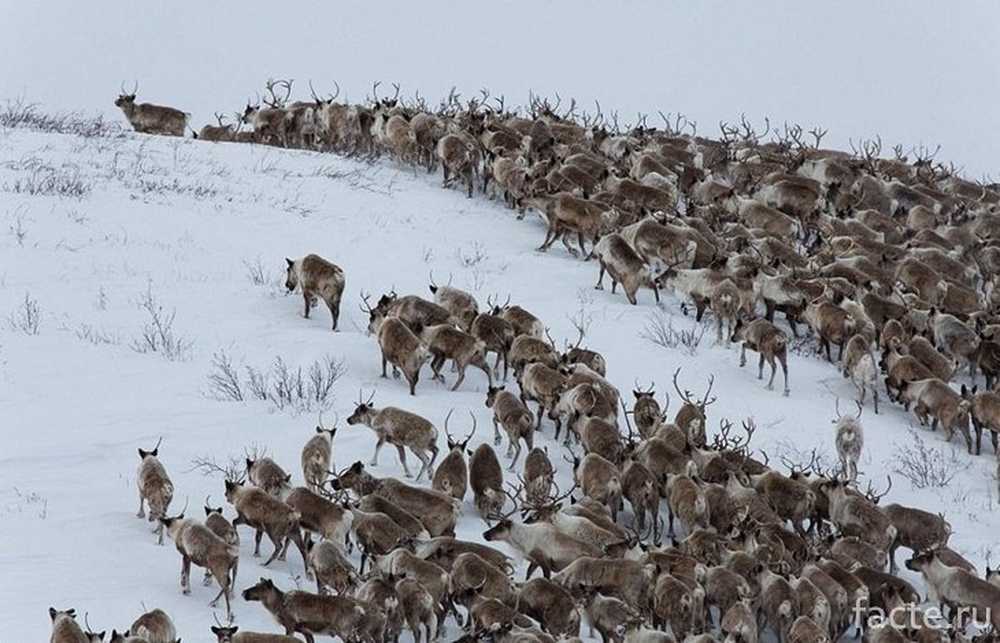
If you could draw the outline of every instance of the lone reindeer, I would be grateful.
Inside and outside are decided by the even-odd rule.
[[[135,103],[138,87],[136,83],[131,93],[126,93],[123,86],[119,96],[115,101],[115,105],[121,109],[136,132],[154,134],[160,134],[174,136],[183,136],[187,126],[189,115],[182,111],[174,108],[147,103]]]

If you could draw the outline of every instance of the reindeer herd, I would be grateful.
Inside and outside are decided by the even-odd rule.
[[[301,451],[302,487],[270,457],[248,460],[244,471],[226,470],[224,493],[233,510],[205,505],[205,521],[168,514],[175,490],[156,449],[139,452],[140,511],[174,542],[182,561],[181,590],[190,593],[190,564],[205,569],[205,584],[217,584],[230,624],[211,628],[219,642],[276,643],[324,635],[371,643],[397,639],[405,628],[418,640],[575,641],[588,626],[606,642],[755,643],[765,635],[784,643],[820,643],[860,636],[873,643],[964,641],[994,636],[1000,623],[1000,579],[987,568],[986,578],[948,545],[952,527],[938,514],[879,500],[887,493],[857,484],[864,436],[860,415],[868,398],[879,413],[879,391],[949,438],[959,432],[969,452],[980,453],[982,430],[1000,434],[1000,397],[994,390],[999,370],[1000,187],[965,180],[923,148],[883,159],[880,140],[857,142],[851,153],[821,148],[824,131],[815,128],[807,142],[801,127],[720,123],[720,138],[699,137],[695,123],[661,114],[665,127],[619,126],[618,118],[532,97],[527,114],[487,94],[464,102],[455,91],[434,110],[422,99],[378,98],[376,86],[365,104],[337,103],[337,95],[290,103],[291,81],[273,81],[263,105],[247,105],[237,124],[204,127],[198,138],[377,156],[443,173],[443,181],[503,202],[522,220],[530,209],[546,224],[543,252],[559,241],[572,257],[597,260],[599,289],[606,273],[635,305],[641,288],[671,291],[700,320],[711,311],[719,344],[740,343],[740,367],[748,349],[759,354],[758,379],[770,365],[769,390],[780,366],[788,396],[788,357],[805,352],[798,325],[805,323],[826,358],[857,388],[857,414],[837,415],[832,436],[840,466],[782,460],[786,472],[750,446],[755,422],[709,421],[713,380],[699,398],[672,379],[683,406],[671,417],[651,386],[625,396],[608,380],[606,359],[578,341],[559,350],[542,320],[521,306],[489,300],[483,308],[470,293],[430,281],[431,299],[393,293],[360,297],[387,376],[389,366],[415,396],[425,364],[442,383],[448,361],[454,365],[452,391],[464,386],[469,366],[482,373],[495,439],[469,449],[477,427],[474,412],[463,438],[451,433],[452,412],[443,419],[444,446],[435,422],[404,408],[376,405],[375,393],[360,397],[346,424],[374,432],[373,467],[384,444],[394,447],[406,479],[374,476],[362,462],[332,472],[336,427],[317,427]],[[263,566],[270,567],[294,544],[317,591],[283,589],[265,577],[241,593],[273,616],[286,635],[243,632],[231,622],[242,524],[254,531],[256,557],[265,533],[274,548]],[[337,329],[346,271],[316,254],[287,261],[287,289],[302,291],[306,315],[321,297]],[[135,90],[117,101],[137,131],[182,135],[188,119],[182,111],[135,103]],[[156,609],[110,640],[155,643],[178,640],[168,617]],[[77,626],[73,611],[51,611],[54,643],[105,640]],[[473,511],[487,524],[480,543],[455,537],[471,488]],[[935,606],[896,572],[899,547],[912,551],[905,567],[922,575]],[[562,491],[556,482],[560,460],[572,471],[572,486]],[[528,562],[523,581],[513,574],[520,558]],[[966,626],[971,613],[984,629],[972,634]],[[406,451],[421,463],[413,477]]]

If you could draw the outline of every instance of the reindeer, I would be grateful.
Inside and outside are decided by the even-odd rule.
[[[637,304],[636,294],[639,288],[644,286],[653,290],[657,303],[659,303],[659,292],[656,284],[642,259],[620,234],[613,233],[604,236],[598,241],[593,250],[599,261],[600,266],[599,277],[594,289],[603,290],[603,278],[606,271],[610,275],[612,282],[612,295],[617,286],[620,282],[629,302],[632,306]]]
[[[845,377],[849,377],[861,396],[859,401],[863,406],[867,391],[871,391],[875,411],[878,415],[878,401],[877,378],[879,373],[878,366],[874,354],[871,350],[868,339],[863,334],[854,334],[848,342],[845,355],[842,364],[842,372]]]
[[[322,298],[330,311],[332,319],[332,330],[337,330],[342,295],[346,284],[344,272],[340,267],[314,254],[309,254],[297,260],[286,258],[287,265],[285,286],[289,293],[294,292],[296,288],[300,288],[304,301],[304,317],[308,320],[311,306],[318,298]]]
[[[672,633],[678,638],[685,637],[699,631],[704,615],[704,590],[697,586],[691,587],[667,572],[657,577],[653,591],[653,626],[663,631],[668,624]]]
[[[580,629],[580,614],[570,593],[559,584],[551,580],[540,578],[534,578],[522,584],[517,592],[516,604],[519,612],[535,620],[548,632],[553,636],[578,636]]]
[[[50,607],[49,612],[50,618],[52,622],[52,631],[50,639],[50,643],[90,643],[91,639],[85,634],[75,620],[75,609],[60,610]],[[103,640],[103,633],[101,633],[99,640]]]
[[[473,422],[472,431],[461,441],[454,439],[448,430],[448,421],[452,412],[450,410],[445,420],[445,431],[449,452],[442,460],[434,473],[432,481],[432,489],[447,494],[460,501],[464,500],[469,481],[469,472],[465,457],[468,445],[476,430],[476,419],[474,414],[470,412]]]
[[[433,378],[444,382],[444,378],[440,371],[445,361],[451,358],[459,374],[451,390],[455,392],[464,380],[466,367],[470,365],[477,367],[485,373],[491,387],[493,373],[486,362],[486,344],[472,335],[447,324],[424,327],[420,337],[433,358],[431,364]]]
[[[573,458],[573,469],[574,481],[580,488],[584,495],[602,505],[607,506],[610,511],[612,520],[616,522],[622,496],[622,489],[621,474],[616,465],[596,453],[588,453],[581,459]]]
[[[141,133],[158,134],[183,137],[188,124],[189,114],[174,108],[147,103],[135,103],[138,87],[136,83],[131,93],[126,93],[123,86],[120,94],[114,103],[116,107],[120,108],[135,131]]]
[[[434,297],[434,303],[447,310],[453,318],[459,321],[463,330],[470,332],[473,323],[479,314],[478,303],[472,295],[460,289],[452,287],[450,282],[444,286],[437,285],[434,281],[433,274],[431,274],[429,289]]]
[[[416,556],[405,548],[396,548],[395,550],[376,559],[376,566],[379,572],[388,579],[393,580],[404,578],[415,580],[428,591],[431,601],[431,608],[435,614],[438,621],[443,623],[448,610],[453,610],[449,590],[449,575],[445,570],[435,563]],[[401,603],[403,598],[400,594]]]
[[[396,582],[395,589],[403,615],[416,643],[420,643],[421,639],[420,627],[424,628],[424,643],[429,643],[437,638],[438,620],[432,596],[418,581],[412,578],[403,578]]]
[[[852,483],[856,481],[858,472],[857,464],[860,458],[864,443],[864,434],[862,426],[859,420],[863,409],[861,402],[856,402],[858,409],[857,415],[853,417],[839,415],[839,399],[837,405],[837,417],[834,421],[835,427],[835,444],[843,475]]]
[[[419,518],[431,536],[454,535],[454,528],[460,513],[461,504],[448,495],[433,490],[410,486],[393,478],[375,478],[366,472],[361,462],[356,462],[331,482],[331,487],[334,491],[341,489],[353,489],[361,496],[375,495],[391,502],[400,508]]]
[[[308,643],[314,643],[316,634],[339,637],[343,640],[354,640],[375,643],[381,639],[382,631],[372,631],[378,620],[373,617],[374,607],[347,596],[320,596],[297,590],[284,592],[277,588],[271,580],[261,578],[259,582],[242,593],[244,600],[261,602],[265,608],[279,624],[285,628],[286,634],[301,633]]]
[[[534,363],[543,364],[552,370],[558,368],[560,357],[552,342],[525,335],[519,335],[514,339],[509,352],[509,359],[516,377],[520,377],[527,365]]]
[[[484,616],[483,610],[494,611],[481,605],[477,607],[483,600],[491,600],[514,609],[517,601],[515,585],[504,570],[495,566],[475,553],[467,552],[457,556],[454,561],[449,579],[449,588],[451,599],[456,604],[465,606],[472,621],[477,621]],[[467,621],[465,626],[470,627],[472,623]],[[493,618],[500,616],[495,614]]]
[[[204,523],[207,528],[213,533],[231,546],[238,548],[240,544],[239,535],[234,525],[223,516],[223,507],[210,507],[209,502],[210,496],[206,498],[204,509],[206,516]],[[206,567],[203,584],[207,586],[211,584],[212,578],[212,570]],[[238,560],[236,565],[234,565],[233,572],[235,577],[238,565]],[[165,637],[168,643],[173,640],[169,637]]]
[[[668,475],[665,487],[667,497],[668,517],[668,535],[675,537],[674,524],[675,517],[679,518],[688,534],[697,527],[707,527],[709,523],[709,506],[703,491],[695,480],[697,468],[693,462],[689,462],[685,473]]]
[[[577,197],[565,191],[549,197],[533,197],[526,200],[528,205],[538,211],[547,225],[547,236],[538,250],[544,253],[557,240],[561,238],[566,249],[574,257],[582,256],[586,260],[592,256],[594,248],[587,252],[584,242],[589,240],[592,246],[596,244],[608,213],[606,207],[598,203]],[[565,237],[565,233],[576,233],[579,251],[571,247]]]
[[[128,634],[143,640],[147,643],[179,643],[174,624],[168,615],[162,610],[157,608],[144,613],[137,618],[128,629]]]
[[[973,608],[977,613],[985,614],[993,628],[1000,628],[1000,589],[986,581],[963,569],[946,566],[938,557],[934,551],[919,553],[906,562],[907,569],[921,573],[931,592],[941,602],[960,608]]]
[[[912,356],[903,354],[899,351],[899,342],[893,341],[883,348],[883,355],[880,361],[880,368],[886,373],[885,384],[889,398],[899,400],[904,390],[910,382],[929,379],[934,376],[929,369]]]
[[[201,140],[212,142],[230,142],[235,140],[236,136],[236,123],[225,124],[223,115],[216,111],[215,115],[218,125],[213,125],[207,124],[194,134],[194,138]]]
[[[327,589],[332,589],[335,594],[346,594],[358,584],[359,580],[358,576],[352,565],[344,555],[340,545],[330,540],[313,541],[311,537],[307,537],[306,541],[307,559],[308,564],[315,578],[317,586],[317,594],[323,595]]]
[[[495,452],[488,444],[482,443],[472,454],[469,461],[469,469],[470,485],[473,491],[475,506],[481,517],[487,521],[501,514],[504,503],[507,497],[503,488],[503,473]]]
[[[276,559],[283,559],[283,545],[286,538],[295,543],[303,559],[303,565],[307,566],[305,547],[300,526],[300,515],[288,505],[258,488],[245,485],[238,481],[225,480],[225,497],[238,513],[233,522],[234,527],[244,523],[256,530],[254,557],[259,556],[262,537],[266,533],[276,548],[264,565],[268,565]],[[306,576],[310,576],[307,567]]]
[[[561,426],[560,416],[556,412],[556,408],[565,385],[566,379],[560,372],[541,363],[532,363],[527,365],[519,376],[518,381],[521,391],[521,400],[525,405],[528,400],[536,401],[539,406],[536,416],[536,430],[540,430],[543,415],[546,415],[556,423],[555,439],[558,439]]]
[[[209,528],[191,519],[185,519],[183,512],[176,517],[163,517],[159,519],[180,553],[182,558],[181,585],[184,595],[190,594],[190,567],[192,563],[209,570],[220,587],[220,591],[209,605],[215,607],[220,598],[224,598],[227,615],[232,619],[231,602],[232,587],[235,583],[238,560],[238,548],[215,535]],[[277,543],[275,556],[280,549],[280,543]]]
[[[916,555],[922,552],[937,551],[946,546],[952,532],[951,526],[944,518],[942,514],[935,514],[922,510],[893,503],[881,508],[882,513],[886,515],[896,531],[896,537],[888,552],[891,572],[896,569],[895,552],[901,546],[908,548]]]
[[[980,340],[976,332],[954,316],[932,309],[929,320],[935,341],[938,347],[955,359],[961,358],[968,364],[970,377],[975,383],[976,369]]]
[[[423,365],[430,357],[429,352],[424,348],[419,339],[405,322],[396,318],[386,318],[375,310],[367,306],[367,299],[365,299],[366,305],[361,308],[372,315],[368,331],[376,333],[382,356],[382,378],[387,377],[386,366],[390,362],[393,366],[393,373],[396,378],[401,370],[409,385],[410,395],[415,395],[415,387],[419,380],[419,374]]]
[[[704,446],[706,441],[705,432],[707,417],[706,413],[707,407],[715,402],[716,398],[710,396],[714,383],[714,375],[709,377],[709,381],[706,390],[702,398],[695,400],[689,390],[681,390],[677,382],[677,378],[682,368],[678,367],[673,374],[673,385],[675,390],[684,403],[675,416],[674,423],[685,435],[690,446],[699,447]]]
[[[876,506],[876,501],[889,492],[891,488],[891,476],[888,487],[884,493],[875,495],[874,491],[869,491],[870,497],[849,492],[845,481],[835,479],[825,481],[820,484],[820,489],[827,497],[829,504],[830,519],[840,529],[841,533],[853,535],[885,552],[896,537],[896,529],[887,517],[880,512]]]
[[[902,392],[901,397],[907,410],[914,404],[914,413],[922,425],[927,426],[928,415],[930,417],[932,430],[936,430],[939,423],[943,426],[949,442],[956,430],[961,432],[965,440],[968,452],[972,454],[972,442],[969,427],[969,413],[972,402],[964,399],[947,384],[935,378],[908,382]]]
[[[437,158],[441,163],[443,174],[442,186],[446,188],[457,179],[465,179],[468,199],[472,197],[476,178],[479,170],[480,158],[478,150],[468,143],[464,137],[454,133],[448,133],[438,141],[436,149]]]
[[[988,390],[980,392],[975,385],[970,391],[964,384],[961,389],[961,394],[964,400],[968,401],[971,420],[976,433],[976,455],[981,454],[981,439],[984,428],[989,431],[995,452],[1000,453],[998,446],[998,434],[1000,434],[1000,393]]]
[[[302,528],[319,536],[337,543],[341,547],[349,545],[349,535],[353,518],[352,511],[343,504],[333,502],[322,495],[304,487],[292,488],[284,499],[285,503],[299,514],[299,521]],[[289,544],[286,540],[286,549]]]
[[[287,474],[276,462],[269,457],[260,457],[256,460],[246,457],[246,469],[248,481],[255,486],[263,490],[267,493],[277,498],[283,498],[287,493],[290,487],[291,474]]]
[[[662,409],[655,398],[655,384],[651,384],[648,390],[634,389],[633,394],[635,401],[631,414],[635,421],[637,431],[643,439],[649,439],[666,421],[666,412],[669,408],[669,394],[665,394],[665,402]]]
[[[321,414],[315,430],[315,435],[310,438],[303,447],[301,455],[301,463],[304,479],[308,488],[314,492],[318,492],[323,486],[327,479],[332,462],[333,441],[337,430],[337,424],[336,419],[330,429],[324,428],[322,422]]]
[[[721,619],[720,630],[725,636],[726,643],[757,643],[758,637],[758,629],[756,616],[746,601],[739,601],[731,606],[728,610],[720,615]]]
[[[275,144],[288,148],[290,141],[289,131],[290,127],[289,115],[283,106],[290,93],[290,83],[287,84],[288,92],[284,98],[278,98],[273,90],[278,84],[286,81],[268,82],[268,89],[271,93],[272,99],[264,101],[267,106],[263,108],[258,104],[253,106],[248,102],[241,117],[241,122],[252,126],[255,141],[259,143]]]
[[[543,503],[548,496],[554,483],[554,469],[546,450],[536,447],[531,449],[524,460],[523,473],[525,496],[528,503],[535,504]]]
[[[773,382],[776,371],[776,361],[781,365],[784,377],[784,386],[783,395],[787,397],[789,393],[787,365],[787,335],[766,319],[757,319],[744,326],[742,320],[737,319],[735,329],[731,341],[742,341],[741,350],[740,367],[746,366],[746,352],[748,348],[759,353],[758,379],[763,379],[763,369],[766,361],[771,367],[771,376],[767,386],[768,391],[773,388]]]
[[[508,358],[515,337],[513,327],[508,321],[497,315],[490,313],[480,313],[472,322],[469,332],[485,345],[484,356],[490,353],[496,353],[496,361],[494,367],[494,377],[500,377],[499,365],[502,359],[504,365],[503,376],[503,381],[507,381],[508,371]]]
[[[224,627],[219,625],[210,627],[211,632],[217,637],[217,643],[300,643],[300,639],[293,636],[260,633],[248,631],[240,631],[238,626],[232,626]]]
[[[854,322],[848,313],[838,306],[831,303],[821,296],[808,304],[802,317],[817,335],[821,352],[825,351],[827,361],[832,361],[830,345],[835,344],[839,345],[838,362],[842,358],[845,345],[854,332]]]
[[[378,439],[370,466],[377,466],[378,453],[386,442],[396,447],[404,473],[408,478],[412,476],[407,464],[404,448],[408,448],[422,463],[416,479],[419,480],[426,471],[429,478],[433,476],[433,465],[439,450],[437,446],[438,434],[436,428],[427,420],[419,416],[395,407],[376,408],[372,403],[374,393],[364,402],[360,396],[355,410],[346,422],[352,426],[361,424],[370,428],[376,435]]]
[[[494,444],[499,446],[501,442],[500,428],[502,427],[508,438],[508,446],[506,457],[511,459],[510,470],[514,469],[521,451],[520,441],[523,439],[529,451],[533,448],[533,436],[535,428],[534,417],[525,404],[517,396],[505,390],[504,386],[488,388],[485,405],[493,410]]]
[[[524,579],[528,580],[536,569],[541,569],[544,576],[549,579],[552,572],[559,572],[582,556],[598,557],[603,553],[595,547],[564,534],[551,524],[543,522],[528,524],[514,522],[507,516],[501,518],[495,525],[483,533],[483,537],[489,542],[498,541],[506,542],[520,552],[530,562]]]
[[[149,504],[148,521],[153,522],[165,516],[173,497],[174,486],[158,458],[158,450],[162,437],[152,451],[137,449],[141,461],[137,473],[137,483],[140,501],[137,518],[145,518],[144,504]],[[158,545],[162,545],[164,540],[162,525],[157,526]]]

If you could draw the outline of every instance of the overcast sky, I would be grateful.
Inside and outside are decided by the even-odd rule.
[[[529,89],[575,97],[585,105],[598,98],[607,111],[616,108],[631,121],[636,111],[683,111],[699,123],[699,132],[716,135],[720,119],[737,119],[742,111],[759,122],[763,116],[830,128],[826,143],[847,147],[847,139],[882,135],[887,150],[893,143],[942,145],[941,160],[953,160],[975,179],[986,173],[1000,179],[1000,131],[995,120],[1000,98],[1000,2],[855,1],[597,2],[587,0],[506,2],[346,2],[200,1],[82,2],[78,0],[0,1],[0,99],[21,95],[54,107],[114,113],[112,102],[122,81],[139,80],[140,99],[169,104],[191,112],[196,127],[210,119],[213,111],[237,111],[268,76],[295,78],[298,90],[307,95],[307,80],[326,90],[335,78],[350,99],[363,99],[373,80],[402,83],[404,93],[420,92],[435,102],[454,84],[467,96],[484,86],[514,102],[525,102]]]

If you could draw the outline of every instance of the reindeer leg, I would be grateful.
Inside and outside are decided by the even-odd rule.
[[[372,458],[368,466],[377,466],[377,462],[380,450],[384,444],[385,440],[384,438],[379,438],[376,445]]]
[[[599,277],[595,287],[596,290],[603,290],[603,278],[606,270],[605,263],[601,260],[599,260]]]
[[[773,383],[776,373],[777,367],[773,357],[767,360],[771,368],[771,373],[770,378],[767,385],[767,390],[773,390]]]
[[[182,557],[181,582],[182,593],[188,596],[191,592],[189,579],[191,563],[191,559],[184,554]]]
[[[303,289],[304,307],[304,318],[308,319],[309,318],[311,299],[311,294],[307,290]]]
[[[138,511],[136,515],[137,518],[145,518],[146,516],[144,509],[145,500],[142,494],[140,492],[139,498],[140,502],[139,503],[139,507]]]
[[[763,379],[763,369],[765,361],[765,356],[762,352],[759,355],[758,374],[757,379]]]
[[[260,546],[263,536],[264,531],[258,528],[255,532],[254,541],[255,539],[255,546],[253,556],[256,557],[260,557]]]
[[[452,386],[451,391],[456,391],[461,384],[464,380],[465,374],[465,364],[459,366],[459,371],[458,377],[454,385]]]
[[[386,370],[387,362],[388,361],[384,352],[384,350],[381,355],[382,355],[382,370],[381,377],[383,378],[387,378],[387,374]]]
[[[268,532],[268,536],[274,545],[274,550],[271,555],[266,562],[263,563],[263,566],[267,566],[276,559],[280,556],[282,549],[283,543],[283,539],[279,538],[275,538],[275,536]]]
[[[419,481],[425,472],[428,474],[428,478],[430,478],[432,474],[431,463],[427,457],[425,452],[411,449],[414,454],[422,463],[417,475],[416,480]]]
[[[747,347],[745,341],[741,344],[740,363],[739,365],[742,369],[746,364],[746,349]]]
[[[404,470],[405,477],[410,478],[413,476],[409,469],[406,461],[406,457],[404,447],[400,445],[396,445],[400,462]]]
[[[783,394],[786,398],[790,392],[788,381],[788,377],[787,360],[783,354],[779,359],[780,363],[782,367],[784,380],[784,389]]]
[[[495,416],[494,416],[492,420],[494,429],[494,445],[498,446],[502,443],[502,439],[499,427],[499,423]],[[509,456],[509,449],[508,451],[508,458]]]

